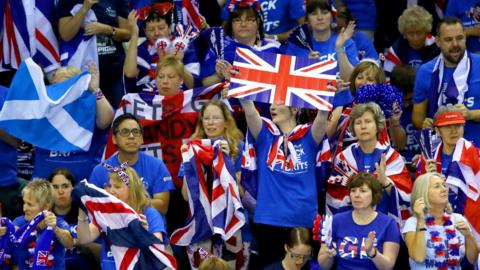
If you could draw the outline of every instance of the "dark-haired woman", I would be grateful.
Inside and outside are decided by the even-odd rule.
[[[337,214],[333,216],[331,229],[332,241],[332,246],[322,245],[318,257],[319,264],[324,269],[330,269],[336,260],[337,265],[337,269],[392,269],[395,263],[399,249],[400,233],[394,218],[391,217],[375,210],[376,204],[380,201],[382,194],[382,187],[373,174],[365,173],[360,173],[352,177],[348,186],[348,192],[352,204],[353,210]]]

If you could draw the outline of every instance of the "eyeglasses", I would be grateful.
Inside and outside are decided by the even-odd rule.
[[[64,183],[64,184],[59,185],[53,184],[52,186],[54,190],[60,190],[58,189],[64,190],[66,190],[73,187],[69,184]]]
[[[204,117],[201,119],[205,122],[209,122],[211,119],[211,121],[216,123],[226,120],[223,117],[219,116],[212,116],[210,117]]]
[[[307,261],[311,259],[313,255],[312,256],[312,251],[310,251],[310,254],[306,255],[298,254],[294,252],[290,249],[288,249],[289,253],[290,253],[290,257],[296,261],[302,260],[300,261],[304,262]]]
[[[247,24],[252,24],[256,22],[258,20],[254,17],[248,17],[244,20],[239,17],[232,19],[232,23],[235,24],[239,24],[243,22],[245,22]]]
[[[132,129],[124,128],[120,130],[115,131],[121,136],[124,137],[129,137],[131,133],[134,137],[138,137],[142,136],[142,130],[141,130],[137,128]]]

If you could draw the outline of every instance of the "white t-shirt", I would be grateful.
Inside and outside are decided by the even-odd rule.
[[[431,269],[437,269],[434,265],[435,252],[433,244],[431,240],[431,237],[428,230],[423,234],[425,235],[426,249],[426,260],[422,263],[417,263],[410,258],[409,263],[412,270]],[[408,232],[415,232],[416,228],[417,220],[415,216],[411,216],[406,222],[402,232],[404,235]],[[459,238],[460,244],[460,261],[465,255],[465,239],[462,233],[457,230],[456,234]],[[463,221],[468,224],[467,220],[461,215],[456,213],[452,213],[451,217],[453,224],[459,221]],[[444,227],[440,227],[440,236],[445,240],[445,246],[448,246],[447,239],[445,234]],[[455,269],[461,270],[460,264]],[[448,257],[448,251],[447,254]]]

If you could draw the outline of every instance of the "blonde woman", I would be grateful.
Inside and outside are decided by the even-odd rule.
[[[452,213],[452,209],[448,199],[448,188],[444,176],[438,173],[427,173],[418,177],[415,181],[411,197],[413,216],[407,220],[402,232],[404,236],[410,258],[410,266],[412,270],[421,269],[448,269],[462,269],[460,263],[465,256],[472,265],[476,262],[478,254],[478,248],[476,242],[469,225],[465,218],[461,215],[456,213]]]

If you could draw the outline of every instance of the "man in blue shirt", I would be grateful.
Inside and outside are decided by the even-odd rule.
[[[174,190],[174,187],[171,176],[162,160],[149,155],[143,152],[140,152],[140,148],[143,143],[143,134],[141,126],[138,120],[132,114],[123,114],[115,119],[112,126],[113,134],[113,143],[119,148],[117,153],[104,162],[118,168],[122,163],[127,162],[140,176],[145,188],[151,197],[152,206],[156,208],[161,214],[165,215],[168,209],[170,197],[170,190]],[[108,170],[103,167],[100,163],[94,169],[88,181],[102,188],[109,182]]]
[[[478,135],[480,128],[480,56],[466,52],[466,36],[462,23],[458,18],[452,17],[447,17],[439,23],[437,31],[436,44],[440,48],[441,52],[440,56],[422,65],[418,71],[415,83],[413,100],[414,104],[412,116],[412,121],[416,129],[433,127],[433,122],[432,118],[440,105],[453,104],[462,114],[467,121],[465,127],[465,139],[474,143],[477,147],[480,146],[480,139]]]

